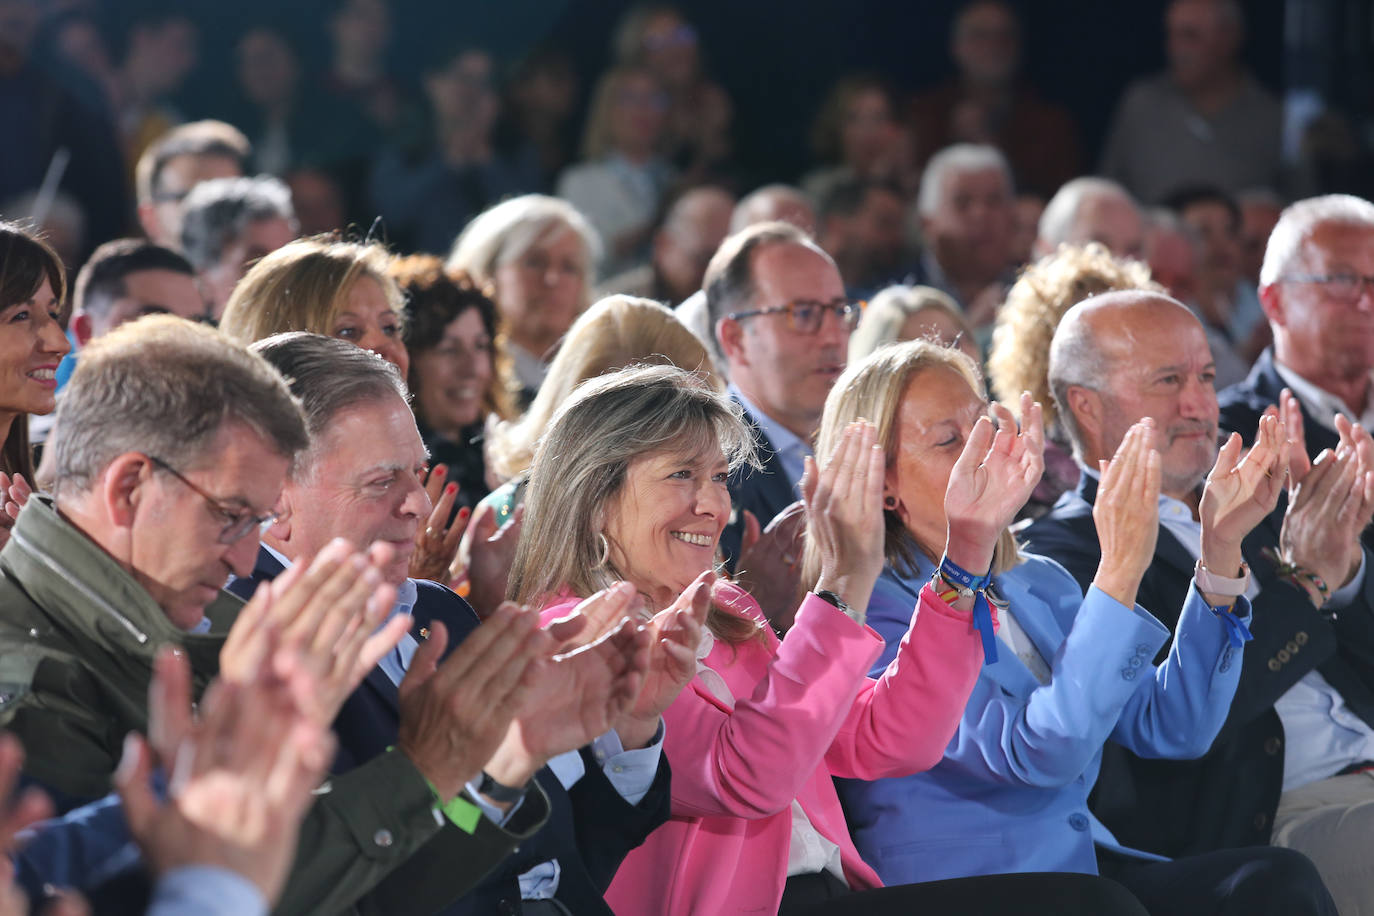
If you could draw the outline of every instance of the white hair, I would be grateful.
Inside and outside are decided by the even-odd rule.
[[[600,237],[584,216],[567,201],[546,195],[527,194],[504,201],[486,210],[471,220],[456,240],[446,263],[446,268],[464,270],[479,284],[492,283],[496,268],[522,256],[539,241],[558,231],[570,230],[579,237],[583,251],[585,275],[592,276],[603,251]]]
[[[1084,317],[1086,310],[1081,302],[1065,313],[1051,341],[1048,363],[1048,385],[1056,407],[1057,415],[1072,446],[1074,455],[1081,460],[1085,453],[1084,435],[1069,405],[1068,390],[1072,387],[1080,387],[1103,393],[1109,386],[1110,367],[1088,321]]]
[[[1332,194],[1300,200],[1284,209],[1268,240],[1259,277],[1259,287],[1265,287],[1275,283],[1294,266],[1303,253],[1303,245],[1319,225],[1331,223],[1374,229],[1374,203],[1352,195],[1342,194]]]
[[[968,143],[958,143],[944,148],[931,157],[922,176],[917,201],[918,212],[922,216],[932,216],[940,208],[947,179],[958,174],[996,170],[1002,174],[1010,191],[1014,191],[1014,183],[1009,165],[1004,155],[994,146]]]
[[[1085,203],[1091,199],[1115,196],[1135,206],[1135,202],[1129,193],[1117,182],[1101,177],[1088,176],[1073,179],[1061,186],[1043,210],[1037,229],[1038,238],[1052,250],[1061,243],[1072,241],[1073,229]]]

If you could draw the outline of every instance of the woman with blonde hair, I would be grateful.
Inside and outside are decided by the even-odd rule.
[[[869,301],[849,342],[848,357],[851,363],[862,359],[884,344],[915,339],[927,339],[945,346],[957,347],[976,362],[980,356],[974,330],[957,303],[944,291],[928,286],[893,285],[881,290]]]
[[[1243,461],[1239,436],[1228,442],[1206,484],[1201,503],[1202,555],[1170,655],[1157,667],[1150,660],[1174,634],[1134,601],[1141,578],[1152,561],[1159,522],[1160,455],[1153,447],[1153,420],[1136,423],[1111,461],[1103,464],[1094,515],[1103,550],[1095,580],[1085,596],[1070,573],[1050,559],[1020,552],[1007,524],[1039,475],[1038,462],[1024,461],[1016,493],[1006,493],[1005,514],[973,544],[965,543],[948,508],[970,450],[991,437],[985,393],[975,363],[957,351],[914,340],[882,349],[846,370],[828,397],[816,445],[820,454],[836,446],[859,416],[876,422],[883,453],[883,569],[869,602],[868,619],[887,644],[869,673],[879,677],[905,651],[912,604],[927,591],[974,601],[974,626],[982,628],[985,660],[955,734],[935,767],[898,778],[841,780],[840,789],[857,847],[886,883],[923,882],[1008,872],[1097,872],[1100,853],[1113,863],[1107,876],[1127,886],[1152,913],[1329,912],[1303,896],[1312,885],[1284,886],[1302,860],[1283,849],[1230,850],[1168,862],[1121,846],[1089,813],[1088,801],[1108,738],[1146,757],[1193,758],[1205,754],[1224,722],[1238,682],[1250,614],[1240,542],[1273,508],[1282,489],[1288,446],[1276,419],[1270,419]],[[1008,408],[992,405],[999,435],[1028,441],[1026,453],[1038,455],[1042,435],[1041,408],[1022,393],[1020,433]],[[1000,626],[995,634],[980,615],[995,609]],[[817,548],[808,545],[807,568],[822,566]]]
[[[543,382],[547,367],[546,356],[590,302],[591,285],[601,253],[601,239],[584,216],[567,201],[543,195],[531,194],[509,199],[487,210],[472,220],[458,237],[446,262],[447,269],[465,272],[478,286],[491,288],[504,327],[500,343],[511,358],[514,375],[510,383],[519,387],[512,392],[521,407],[528,405]]]
[[[1063,244],[1053,253],[1042,257],[1022,271],[997,314],[987,364],[988,380],[994,396],[1015,415],[1019,412],[1019,393],[1029,391],[1034,402],[1041,405],[1047,434],[1044,475],[1023,511],[1023,517],[1035,518],[1048,512],[1060,495],[1077,486],[1079,471],[1058,420],[1056,407],[1048,386],[1049,347],[1062,317],[1074,304],[1108,291],[1131,289],[1165,291],[1151,279],[1149,268],[1139,261],[1113,256],[1105,246],[1095,242],[1082,246]]]

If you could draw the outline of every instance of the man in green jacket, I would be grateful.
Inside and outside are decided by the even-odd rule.
[[[64,396],[54,498],[36,497],[23,509],[0,556],[0,727],[16,733],[27,750],[25,777],[55,793],[63,807],[106,794],[127,732],[147,728],[147,691],[156,649],[171,642],[187,652],[198,692],[218,672],[225,636],[242,603],[219,589],[230,573],[250,574],[262,528],[271,522],[288,469],[308,441],[300,409],[279,375],[265,362],[204,327],[164,316],[136,322],[91,345]],[[406,901],[425,897],[425,883],[441,885],[448,896],[474,884],[547,818],[547,799],[532,791],[504,827],[481,817],[445,817],[453,802],[438,798],[431,786],[473,779],[510,724],[511,712],[499,709],[513,687],[510,672],[472,665],[445,678],[430,677],[411,708],[431,732],[449,735],[426,760],[394,750],[326,783],[303,824],[296,859],[278,913],[415,912]],[[524,647],[530,631],[512,627],[503,637]]]

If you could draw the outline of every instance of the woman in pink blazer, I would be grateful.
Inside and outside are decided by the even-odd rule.
[[[804,486],[809,534],[823,558],[816,590],[806,596],[785,641],[774,636],[752,598],[731,583],[716,583],[697,653],[663,642],[669,670],[653,670],[637,710],[653,718],[620,726],[642,732],[656,726],[665,683],[688,683],[664,713],[664,749],[672,768],[672,819],[626,859],[606,897],[619,914],[836,913],[939,912],[1011,905],[1019,912],[1142,913],[1123,889],[1100,879],[1066,875],[998,876],[885,889],[851,842],[831,777],[871,778],[916,772],[936,764],[955,729],[983,659],[979,619],[991,637],[992,621],[970,613],[974,599],[923,592],[896,659],[877,680],[865,676],[884,643],[864,622],[864,611],[883,562],[882,498],[883,454],[870,424],[854,423],[822,472],[809,458]],[[736,404],[673,367],[639,367],[587,382],[567,401],[537,449],[526,504],[525,527],[511,576],[511,595],[520,602],[543,604],[547,620],[567,613],[583,598],[622,579],[636,587],[655,628],[699,605],[731,507],[725,481],[732,463],[750,460],[751,436]],[[951,559],[986,555],[1040,476],[1040,425],[1019,437],[1012,426],[996,434],[984,419],[956,467],[947,498]]]

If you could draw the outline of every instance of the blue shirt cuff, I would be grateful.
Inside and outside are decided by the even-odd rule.
[[[267,902],[259,889],[240,874],[221,867],[194,865],[171,869],[158,881],[152,903],[147,912],[147,916],[184,916],[187,912],[205,916],[264,916],[267,912]]]
[[[1346,606],[1352,603],[1362,591],[1366,572],[1366,563],[1367,553],[1363,547],[1360,547],[1360,564],[1356,573],[1347,584],[1341,587],[1332,594],[1329,603],[1338,606]]]
[[[652,786],[659,766],[665,732],[665,726],[661,718],[653,739],[642,749],[625,750],[618,734],[613,730],[599,737],[592,742],[593,755],[614,788],[630,805],[637,805],[644,797]]]

